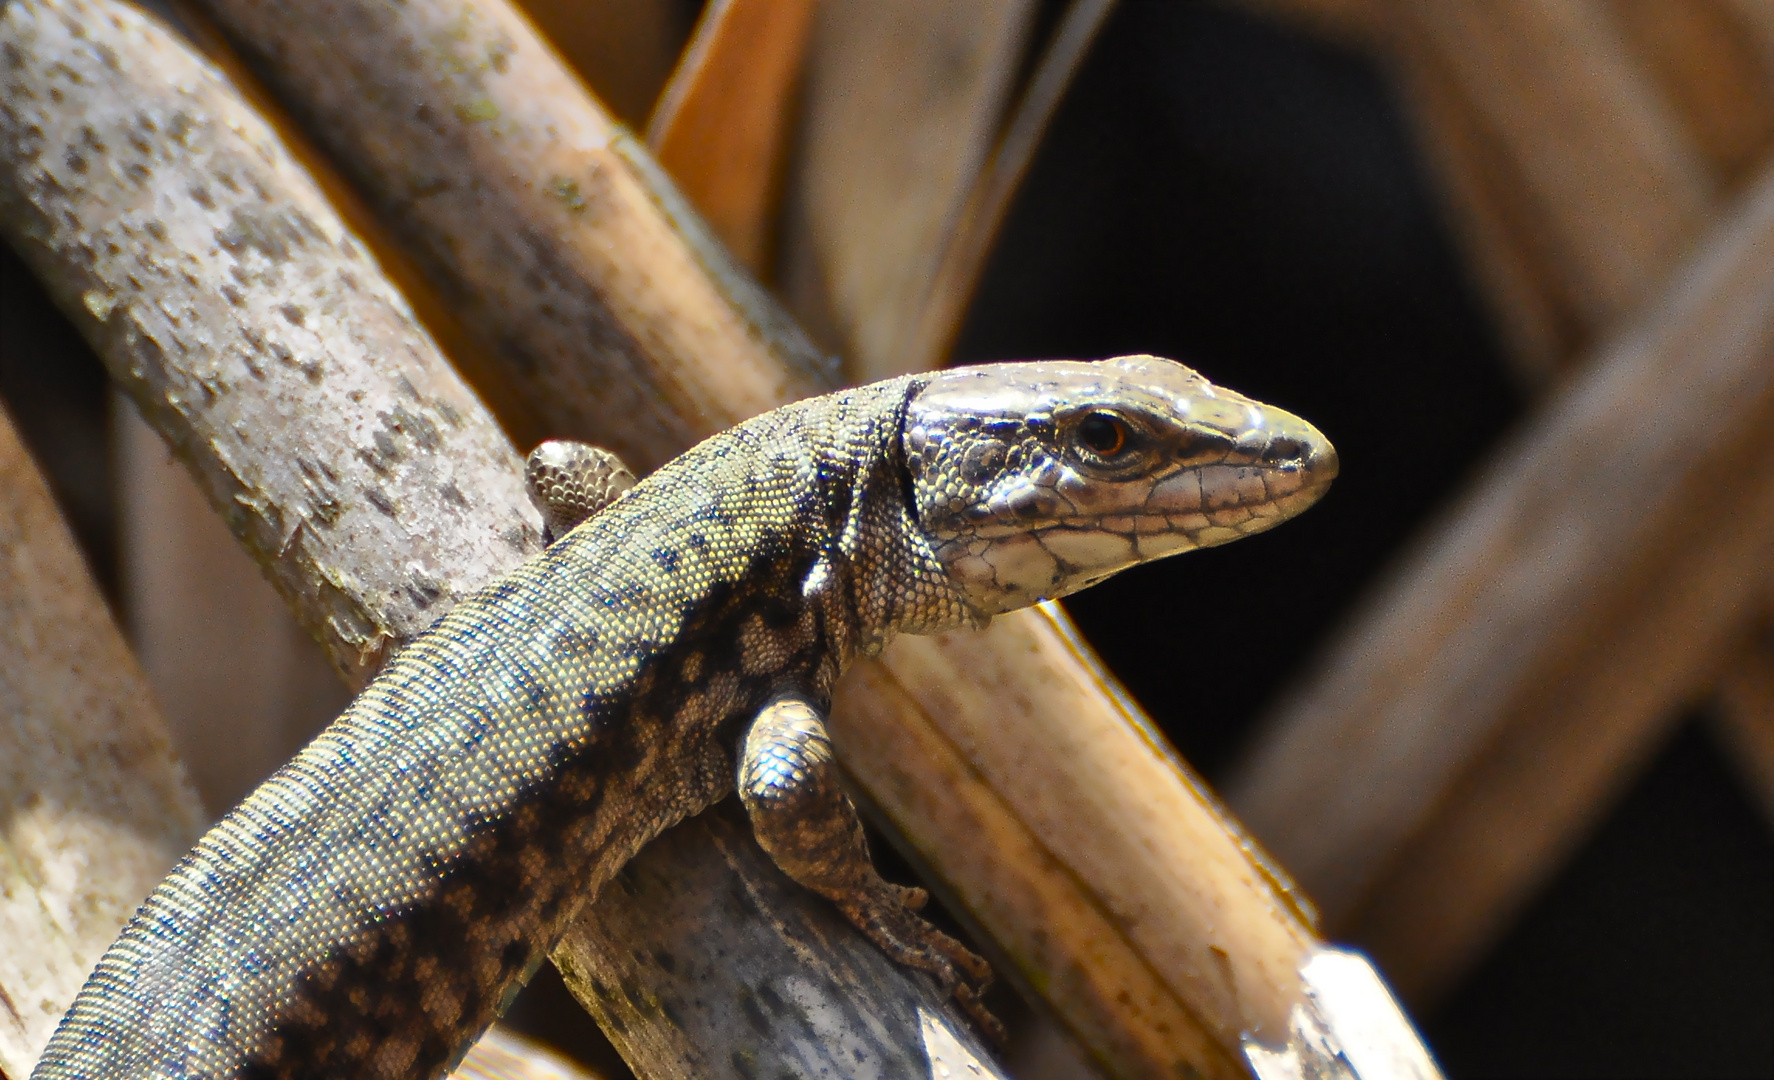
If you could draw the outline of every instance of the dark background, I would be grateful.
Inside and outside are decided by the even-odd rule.
[[[1152,352],[1191,362],[1211,378],[1311,418],[1339,447],[1343,475],[1323,504],[1283,530],[1130,572],[1068,604],[1108,663],[1210,781],[1224,771],[1271,702],[1346,617],[1349,606],[1456,490],[1524,408],[1480,299],[1463,269],[1401,110],[1381,72],[1363,58],[1217,5],[1174,0],[1122,4],[1063,107],[1008,221],[957,348],[958,361]],[[1774,839],[1704,729],[1691,718],[1497,948],[1448,999],[1418,1018],[1450,1077],[1774,1077]],[[51,479],[102,584],[116,582],[103,372],[8,251],[0,251],[0,396]]]

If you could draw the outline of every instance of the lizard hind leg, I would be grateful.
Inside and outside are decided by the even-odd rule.
[[[526,459],[525,479],[527,492],[544,518],[544,543],[550,544],[607,506],[636,483],[635,476],[614,453],[588,444],[567,440],[549,440],[538,445]]]
[[[744,739],[736,783],[760,845],[790,878],[835,902],[843,915],[895,961],[933,974],[989,1038],[1003,1045],[1003,1027],[981,1004],[980,995],[993,978],[987,962],[914,913],[929,899],[923,889],[894,885],[881,878],[873,865],[857,812],[842,788],[824,719],[817,707],[799,695],[785,693],[761,709]]]

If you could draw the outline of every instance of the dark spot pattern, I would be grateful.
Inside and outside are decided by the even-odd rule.
[[[733,752],[750,718],[785,683],[825,701],[845,657],[878,628],[882,584],[906,575],[906,555],[879,549],[879,534],[850,529],[869,544],[841,551],[838,539],[868,491],[898,491],[897,430],[912,379],[854,392],[845,408],[790,406],[716,437],[667,467],[524,566],[463,601],[396,657],[340,720],[211,832],[131,922],[44,1056],[40,1078],[176,1075],[275,1077],[438,1077],[492,1020],[559,936],[567,919],[657,832],[733,790]],[[385,466],[428,430],[408,411],[390,414],[362,452]],[[277,223],[246,222],[232,241],[242,249],[277,245]],[[816,565],[827,569],[827,587],[803,590]]]

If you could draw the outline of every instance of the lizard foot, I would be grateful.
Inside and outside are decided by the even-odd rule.
[[[997,1050],[1003,1050],[1008,1037],[1000,1021],[988,1011],[981,999],[995,978],[988,962],[916,914],[915,908],[900,899],[877,895],[861,902],[838,900],[840,911],[895,962],[931,973]],[[882,883],[887,889],[917,894],[918,908],[929,898],[925,890]]]
[[[1003,1027],[981,1004],[980,996],[993,979],[990,964],[915,913],[929,901],[925,889],[889,884],[875,871],[854,805],[842,789],[824,722],[818,708],[801,696],[789,694],[777,698],[758,713],[743,741],[737,786],[761,846],[790,878],[834,901],[844,916],[896,962],[932,974],[992,1042],[1002,1045]]]
[[[635,476],[614,453],[594,446],[567,440],[551,440],[538,445],[526,459],[526,489],[531,499],[544,517],[544,544],[552,544],[581,522],[594,515],[636,484]]]

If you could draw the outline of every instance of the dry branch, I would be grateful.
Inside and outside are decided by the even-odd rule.
[[[172,436],[205,491],[273,573],[313,632],[330,633],[341,611],[367,626],[369,639],[392,644],[423,627],[390,623],[417,610],[436,618],[459,596],[535,549],[536,535],[514,450],[405,312],[398,296],[266,128],[222,82],[165,32],[121,5],[72,2],[9,5],[2,28],[7,81],[0,134],[0,208],[8,235],[163,434]],[[841,999],[862,1014],[923,1013],[945,1026],[934,986],[881,961],[874,947],[849,928],[759,956],[734,934],[725,953],[736,960],[731,992],[798,985],[810,953],[877,977],[844,984]],[[672,846],[646,853],[634,870],[664,889],[610,898],[636,907],[636,921],[670,906]],[[253,543],[264,520],[290,523],[283,550]],[[760,876],[777,873],[753,845],[733,855]],[[334,633],[327,642],[346,662],[365,666],[353,640]],[[737,1045],[756,1037],[748,1026],[717,1041]],[[642,1066],[647,1075],[672,1075],[669,1065]],[[654,925],[666,941],[684,927]],[[236,509],[245,488],[251,513]],[[922,1029],[900,1033],[916,1046]],[[798,891],[801,906],[821,903]]]
[[[193,470],[212,502],[350,681],[362,683],[396,642],[407,640],[473,586],[514,564],[537,543],[537,522],[525,499],[514,452],[497,433],[465,422],[481,405],[441,359],[401,298],[260,121],[173,42],[120,9],[15,4],[7,7],[6,171],[0,202],[9,238],[106,362],[114,378]],[[474,527],[463,527],[462,506],[487,508]],[[413,537],[439,537],[427,550],[414,547]]]
[[[44,482],[4,414],[0,412],[0,1077],[26,1078],[66,1007],[126,919],[197,835],[202,817],[195,795],[174,757],[138,667],[113,623]]]
[[[1015,197],[1053,118],[1102,27],[1116,8],[1115,0],[1070,0],[1024,89],[1012,107],[990,156],[974,178],[951,228],[934,240],[935,264],[923,304],[916,314],[916,325],[899,362],[907,371],[935,368],[947,362],[986,263]],[[912,252],[914,260],[926,253]]]
[[[1725,2],[1708,0],[1671,4],[1656,0],[1612,0],[1608,8],[1627,42],[1658,85],[1723,191],[1733,191],[1742,183],[1753,179],[1774,141],[1774,67],[1766,63],[1754,36]]]
[[[1774,234],[1774,173],[1767,174],[1678,277],[1670,292],[1594,360],[1493,461],[1476,487],[1340,642],[1326,664],[1287,706],[1232,788],[1232,803],[1310,888],[1335,927],[1354,928],[1406,994],[1432,993],[1487,940],[1646,752],[1668,713],[1710,677],[1750,618],[1774,541]]]
[[[1463,96],[1507,149],[1542,226],[1550,232],[1557,273],[1578,317],[1593,332],[1612,328],[1657,286],[1675,259],[1688,249],[1713,209],[1717,186],[1696,143],[1641,64],[1629,53],[1622,33],[1599,0],[1561,0],[1538,4],[1492,4],[1477,0],[1399,0],[1402,47],[1427,49],[1444,66]]]
[[[805,91],[805,112],[791,182],[792,209],[786,226],[783,287],[801,313],[821,312],[833,338],[846,346],[849,376],[865,382],[930,366],[913,351],[947,237],[955,227],[996,140],[1036,10],[1031,0],[983,0],[969,5],[927,0],[883,4],[862,0],[825,0],[818,14]]]
[[[708,5],[691,44],[648,124],[648,144],[657,158],[732,253],[754,273],[764,274],[786,154],[792,90],[800,72],[814,12],[814,0],[718,0]]]
[[[740,269],[668,183],[641,175],[656,168],[634,139],[601,109],[519,12],[503,2],[382,4],[374,0],[210,0],[205,6],[244,49],[306,130],[325,148],[415,259],[449,307],[490,347],[497,370],[467,372],[470,378],[506,385],[525,412],[500,417],[521,444],[562,436],[600,441],[641,472],[651,471],[701,436],[828,385],[831,373],[797,330]]]

